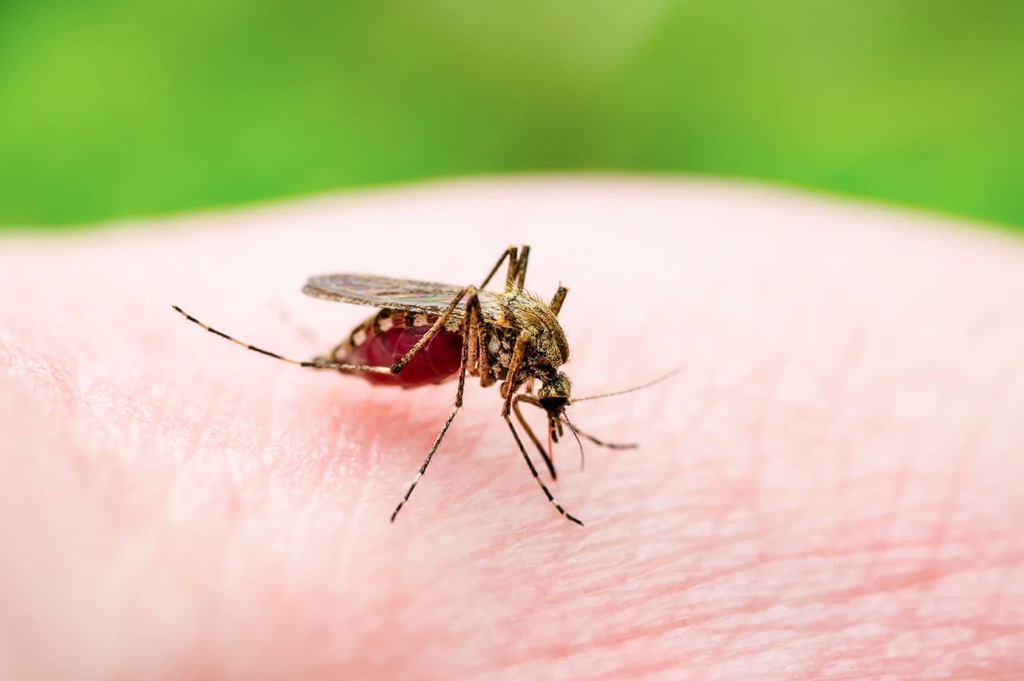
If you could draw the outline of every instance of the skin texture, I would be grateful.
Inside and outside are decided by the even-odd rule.
[[[1024,245],[1019,239],[910,214],[773,190],[691,181],[596,178],[463,182],[313,200],[164,221],[66,238],[19,238],[0,244],[0,679],[155,679],[1020,679],[1024,672]],[[577,396],[630,387],[678,367],[677,377],[642,392],[575,405],[569,412],[581,428],[607,440],[640,442],[638,451],[609,451],[588,445],[584,473],[571,437],[556,450],[556,497],[588,526],[567,523],[543,498],[500,418],[497,388],[467,387],[466,404],[420,485],[394,525],[387,520],[448,413],[455,384],[404,391],[276,362],[218,339],[179,317],[171,304],[240,339],[302,359],[327,350],[371,310],[304,298],[298,292],[309,275],[349,271],[476,284],[508,243],[533,245],[527,286],[547,299],[561,280],[571,288],[561,316],[573,352],[567,371]],[[316,345],[280,315],[281,308],[321,336]]]

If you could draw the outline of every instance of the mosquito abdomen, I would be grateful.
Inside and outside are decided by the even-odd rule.
[[[353,332],[347,347],[341,348],[335,360],[355,364],[373,366],[391,366],[409,352],[437,320],[437,316],[383,310]],[[463,342],[461,330],[442,329],[410,360],[398,374],[353,373],[376,385],[389,385],[410,388],[444,382],[457,376],[460,368]]]

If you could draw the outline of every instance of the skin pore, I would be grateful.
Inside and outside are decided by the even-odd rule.
[[[903,212],[764,189],[691,181],[597,178],[461,182],[327,198],[157,221],[132,229],[102,229],[72,237],[9,237],[0,243],[0,679],[299,679],[1016,679],[1024,676],[1024,248],[1021,239]],[[413,497],[393,526],[388,518],[452,406],[453,383],[405,391],[278,363],[204,333],[171,310],[172,303],[242,340],[301,359],[329,350],[367,310],[305,298],[298,292],[310,274],[360,272],[462,284],[478,283],[503,247],[531,243],[528,289],[547,301],[561,282],[572,289],[559,316],[573,353],[563,369],[578,397],[629,388],[679,367],[679,375],[643,391],[568,406],[572,423],[600,439],[641,445],[622,452],[586,445],[586,471],[580,472],[575,439],[564,437],[554,452],[559,478],[551,492],[586,528],[561,518],[537,489],[502,420],[499,390],[468,382],[464,406]],[[274,312],[278,305],[318,334],[315,345]],[[544,412],[527,409],[535,428],[544,433]]]

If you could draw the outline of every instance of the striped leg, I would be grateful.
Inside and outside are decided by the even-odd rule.
[[[240,341],[218,330],[208,326],[185,312],[177,306],[172,306],[174,310],[189,320],[211,333],[234,343],[244,348],[272,358],[302,367],[322,369],[334,369],[352,371],[361,371],[370,373],[391,374],[391,368],[387,367],[356,365],[334,362],[310,361],[301,361],[289,358]]]
[[[514,285],[517,292],[521,292],[524,286],[530,248],[530,245],[523,245],[521,251],[516,267],[515,281]]]
[[[519,376],[522,366],[527,346],[532,338],[528,331],[522,330],[517,338],[510,361],[506,377],[501,386],[501,391],[504,401],[501,416],[507,418],[509,414],[514,396],[523,381]]]
[[[517,260],[518,250],[516,246],[510,246],[504,251],[502,255],[479,287],[481,289],[485,289],[488,284],[497,272],[506,259],[509,258],[509,273],[508,278],[510,281],[514,273]]]
[[[403,498],[397,506],[390,518],[393,523],[404,505],[410,498],[413,491],[424,474],[433,456],[463,403],[463,399],[470,343],[476,342],[476,337],[480,332],[479,303],[474,289],[470,294],[467,304],[468,315],[464,332],[457,391],[454,405],[448,418],[433,444],[426,457],[409,486]]]
[[[506,414],[504,418],[508,425],[521,452],[525,459],[534,479],[535,479],[547,498],[561,515],[567,519],[582,526],[584,525],[580,520],[569,514],[565,510],[553,496],[540,477],[537,470],[525,449],[520,438],[511,421]]]
[[[554,315],[558,315],[563,304],[568,291],[566,287],[560,285],[557,290],[549,306]]]
[[[507,258],[509,262],[506,276],[505,291],[522,291],[525,281],[526,270],[530,249],[530,245],[523,245],[521,251],[516,246],[511,246],[506,249],[479,288],[484,289]]]

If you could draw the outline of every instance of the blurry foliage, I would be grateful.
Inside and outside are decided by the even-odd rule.
[[[457,174],[580,169],[675,171],[761,178],[936,209],[1024,227],[1024,2],[990,0],[402,0],[343,1],[193,0],[159,3],[140,0],[0,0],[0,225],[78,223],[236,203],[337,188]]]

